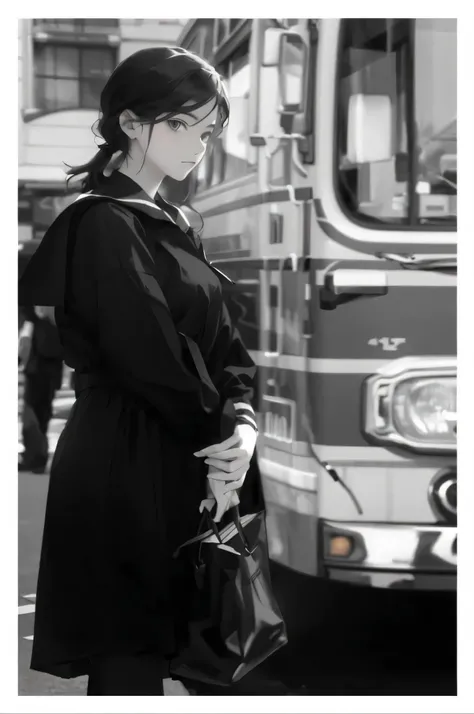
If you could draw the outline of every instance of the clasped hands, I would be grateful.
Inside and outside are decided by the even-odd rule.
[[[195,453],[195,457],[204,458],[205,462],[209,466],[207,478],[207,498],[202,501],[199,509],[202,514],[203,509],[211,510],[217,501],[217,508],[214,520],[218,523],[226,511],[240,503],[237,491],[241,488],[244,482],[256,444],[257,434],[249,424],[237,423],[233,435],[221,443],[209,446]]]

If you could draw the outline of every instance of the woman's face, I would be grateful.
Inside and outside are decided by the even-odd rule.
[[[207,146],[217,120],[217,110],[214,99],[201,107],[193,111],[192,115],[184,113],[178,114],[171,119],[162,121],[154,125],[148,149],[149,126],[145,125],[143,133],[139,140],[146,155],[145,163],[154,165],[165,175],[181,182],[200,162],[205,154]]]

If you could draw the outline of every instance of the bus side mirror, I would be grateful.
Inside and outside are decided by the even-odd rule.
[[[269,28],[265,30],[264,39],[263,56],[262,67],[277,67],[279,62],[280,38],[283,31],[277,28]]]
[[[279,58],[278,62],[279,72],[279,83],[281,106],[281,113],[294,115],[304,111],[305,88],[308,60],[308,50],[305,41],[298,32],[283,31],[279,39]]]
[[[347,159],[352,164],[361,164],[385,161],[392,159],[392,107],[390,97],[383,95],[370,95],[356,94],[349,97],[348,114],[347,141]]]
[[[299,33],[278,28],[269,28],[265,31],[264,40],[262,67],[277,67],[279,78],[280,112],[296,114],[304,111],[305,84],[308,60],[308,51],[305,41]]]

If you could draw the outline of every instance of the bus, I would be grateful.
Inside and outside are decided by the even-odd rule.
[[[455,19],[355,19],[197,19],[188,21],[177,43],[207,59],[223,75],[231,101],[230,122],[194,175],[176,189],[175,199],[193,206],[204,218],[202,240],[207,257],[235,282],[225,288],[225,301],[259,371],[254,405],[260,428],[257,450],[266,502],[270,555],[274,565],[307,576],[377,587],[448,590],[456,589],[457,532],[456,393],[457,36]]]

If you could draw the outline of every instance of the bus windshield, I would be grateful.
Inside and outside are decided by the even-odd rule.
[[[342,21],[337,84],[337,191],[342,208],[358,222],[373,226],[381,223],[398,228],[455,227],[457,214],[457,40],[455,19],[351,19]],[[392,156],[388,160],[354,164],[347,157],[349,99],[354,94],[389,96],[392,109]]]

